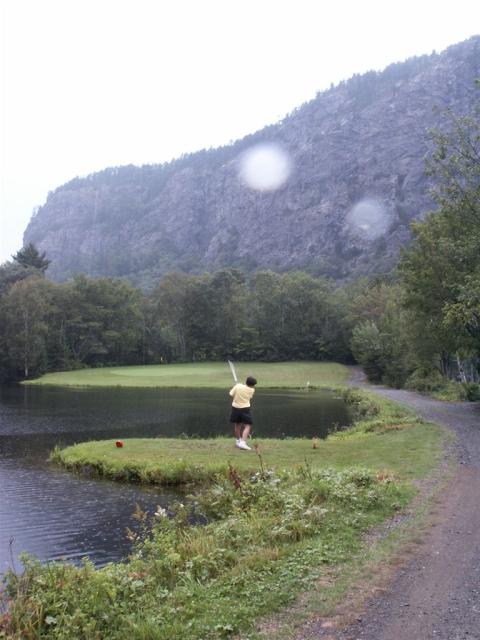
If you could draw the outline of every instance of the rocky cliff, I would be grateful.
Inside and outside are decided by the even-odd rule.
[[[226,266],[238,266],[249,270],[268,268],[275,270],[300,269],[340,280],[362,274],[386,272],[395,264],[400,246],[409,241],[409,222],[422,217],[432,206],[424,161],[431,147],[428,130],[444,126],[446,108],[460,115],[470,112],[479,95],[474,81],[480,77],[480,37],[476,37],[436,54],[414,58],[388,67],[383,71],[358,75],[322,93],[279,122],[226,147],[190,154],[168,164],[111,168],[84,178],[77,178],[55,190],[30,221],[24,236],[25,243],[32,242],[52,260],[48,273],[56,280],[65,280],[77,271],[93,275],[125,276],[148,289],[166,271],[181,270],[194,273]],[[274,145],[289,162],[289,176],[277,189],[256,190],[244,182],[241,164],[246,152],[260,144]]]

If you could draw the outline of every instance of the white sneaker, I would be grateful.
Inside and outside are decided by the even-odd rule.
[[[239,441],[236,446],[241,449],[246,450],[251,450],[251,449],[246,443],[244,440],[239,440]]]

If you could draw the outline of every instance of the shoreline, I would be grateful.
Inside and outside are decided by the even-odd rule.
[[[210,445],[225,445],[235,461],[224,474],[214,474],[207,482],[193,483],[193,502],[173,506],[171,515],[159,508],[152,532],[135,539],[136,549],[128,561],[97,569],[87,563],[83,569],[65,565],[28,565],[26,577],[10,579],[13,623],[19,630],[26,615],[39,637],[48,637],[50,620],[67,635],[74,625],[94,630],[107,640],[121,640],[128,628],[133,636],[181,638],[223,638],[236,633],[248,633],[267,616],[292,605],[310,584],[322,593],[324,581],[337,574],[339,581],[330,606],[343,599],[348,576],[368,549],[368,531],[385,525],[390,517],[411,507],[417,480],[428,479],[440,465],[445,434],[441,428],[418,419],[412,412],[390,401],[374,398],[372,394],[345,389],[358,420],[350,429],[330,435],[313,449],[310,439],[287,440],[258,439],[265,466],[259,464],[258,454],[234,450],[233,439],[204,440],[206,459],[211,459]],[[147,449],[143,462],[144,471],[159,454],[151,450],[152,444],[181,446],[192,455],[183,468],[195,468],[194,455],[198,450],[188,446],[203,440],[168,439],[143,439]],[[88,443],[103,457],[102,446],[112,453],[126,456],[120,468],[128,468],[135,439],[125,440],[125,446],[116,450],[114,441]],[[189,504],[209,517],[200,527],[188,523]],[[112,589],[116,592],[116,618],[102,616]],[[258,466],[253,477],[248,457]],[[78,453],[80,444],[69,449]],[[248,465],[242,471],[240,461]]]

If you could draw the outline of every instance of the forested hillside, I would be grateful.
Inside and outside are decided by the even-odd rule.
[[[466,117],[450,113],[448,130],[432,132],[433,152],[426,168],[434,187],[432,194],[437,210],[413,225],[413,243],[403,252],[396,270],[389,277],[359,278],[339,286],[330,280],[298,271],[281,274],[263,270],[252,273],[230,268],[199,275],[172,272],[159,279],[151,292],[146,292],[119,278],[92,278],[81,274],[64,283],[53,283],[44,276],[51,261],[31,243],[20,250],[11,261],[0,265],[0,381],[27,378],[46,371],[119,364],[178,362],[233,358],[241,360],[335,360],[359,362],[371,380],[464,398],[480,399],[480,166],[480,110],[477,105]]]
[[[363,275],[388,273],[398,260],[399,250],[411,237],[410,222],[423,218],[435,204],[430,195],[431,180],[425,172],[425,161],[433,147],[428,130],[447,126],[446,109],[451,109],[458,117],[471,112],[478,97],[474,82],[480,75],[480,36],[435,54],[415,58],[353,78],[318,95],[279,122],[229,146],[198,152],[162,165],[116,167],[82,178],[76,178],[55,190],[32,219],[25,233],[25,244],[33,243],[51,259],[47,275],[60,282],[79,272],[92,276],[125,276],[135,284],[151,291],[161,275],[178,270],[193,274],[234,266],[248,272],[269,269],[280,272],[295,269],[341,281]],[[292,170],[286,182],[275,191],[254,191],[239,179],[239,159],[244,151],[260,143],[275,143],[289,156]],[[360,212],[360,218],[374,211],[373,222],[356,224],[352,212]]]

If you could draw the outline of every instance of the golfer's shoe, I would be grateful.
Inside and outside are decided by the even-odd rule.
[[[247,445],[245,441],[241,440],[240,439],[236,446],[241,449],[246,450],[251,450],[251,448]]]

